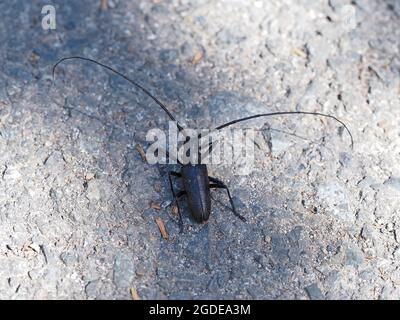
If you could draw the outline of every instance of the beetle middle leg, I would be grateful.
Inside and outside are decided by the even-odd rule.
[[[179,221],[179,226],[181,234],[183,231],[183,221],[179,205],[178,199],[182,196],[186,194],[186,192],[184,191],[179,191],[178,194],[176,194],[173,186],[172,180],[172,176],[181,177],[181,174],[177,172],[171,171],[168,174],[168,175],[170,186],[171,191],[174,199],[174,203],[176,204],[178,213]]]
[[[246,221],[246,219],[241,215],[237,212],[235,207],[228,187],[225,183],[218,179],[213,177],[209,177],[209,180],[213,183],[210,183],[210,188],[214,188],[225,189],[227,192],[231,206],[232,211],[234,214],[236,216],[243,221]]]

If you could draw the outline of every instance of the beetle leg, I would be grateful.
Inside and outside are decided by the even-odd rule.
[[[229,189],[225,184],[225,183],[218,179],[211,177],[209,177],[209,180],[213,183],[210,183],[210,188],[216,188],[225,189],[227,192],[231,206],[232,211],[234,214],[236,216],[243,221],[246,221],[246,219],[236,211]]]
[[[172,175],[177,176],[181,176],[180,173],[174,172],[175,171],[170,171],[168,174],[169,181],[171,190],[174,200],[175,204],[176,204],[178,213],[179,221],[180,232],[182,233],[183,231],[183,222],[178,201],[178,198],[182,196],[185,192],[186,191],[180,191],[177,196],[173,187],[172,179]]]
[[[184,191],[179,191],[176,195],[177,199],[181,198],[183,195],[186,195],[186,191],[182,190]]]

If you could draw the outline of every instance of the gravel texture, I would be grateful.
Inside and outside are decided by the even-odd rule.
[[[396,0],[333,0],[233,1],[197,0],[109,1],[107,10],[100,10],[100,1],[19,1],[0,3],[0,299],[131,299],[131,287],[144,299],[243,299],[400,299],[400,54],[400,2]],[[53,85],[50,66],[59,58],[75,54],[95,58],[110,64],[141,82],[170,107],[183,124],[199,127],[210,127],[248,114],[280,110],[305,110],[332,113],[350,125],[355,141],[354,150],[349,149],[349,138],[336,123],[306,116],[284,117],[246,123],[246,127],[264,125],[274,129],[263,136],[270,149],[258,156],[256,169],[249,175],[238,175],[234,166],[210,166],[210,173],[228,183],[240,212],[249,219],[245,224],[233,216],[221,203],[227,203],[226,195],[220,191],[213,191],[213,209],[209,223],[200,226],[189,218],[186,205],[182,203],[185,231],[181,234],[169,207],[171,198],[167,177],[168,166],[146,164],[135,147],[138,143],[147,147],[145,137],[148,129],[167,126],[166,117],[149,98],[122,80],[95,66],[77,61],[60,66]],[[50,2],[56,6],[57,30],[42,30],[41,8]],[[154,220],[159,216],[164,222],[171,239],[163,240]]]

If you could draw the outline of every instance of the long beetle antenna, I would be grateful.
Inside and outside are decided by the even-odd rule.
[[[52,71],[53,83],[54,81],[55,75],[55,71],[58,65],[63,62],[67,60],[70,60],[75,59],[87,61],[93,63],[102,67],[118,75],[126,80],[141,90],[160,106],[166,113],[172,121],[176,122],[179,131],[183,130],[183,128],[163,103],[149,92],[148,90],[138,83],[111,67],[92,59],[84,57],[78,56],[71,56],[69,57],[65,57],[59,60],[53,67]]]
[[[338,122],[345,128],[349,135],[351,140],[351,144],[350,145],[351,149],[353,149],[354,142],[353,137],[350,131],[344,122],[331,115],[316,112],[296,111],[285,111],[281,112],[276,112],[261,114],[250,116],[239,119],[234,120],[219,126],[214,129],[216,130],[220,130],[231,125],[241,122],[261,117],[276,116],[282,115],[299,114],[318,116],[325,117],[333,119]]]

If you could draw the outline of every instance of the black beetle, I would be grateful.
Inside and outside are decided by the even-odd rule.
[[[174,200],[178,210],[180,230],[183,231],[183,223],[178,201],[180,197],[186,195],[189,209],[191,214],[195,221],[199,223],[206,222],[209,218],[211,210],[211,197],[210,188],[216,188],[225,189],[229,198],[232,211],[241,220],[246,221],[246,219],[237,212],[234,205],[229,189],[223,181],[208,175],[207,165],[201,162],[201,157],[199,157],[200,162],[195,164],[182,164],[178,161],[182,166],[180,172],[170,171],[168,176],[170,185]],[[91,62],[109,70],[123,78],[141,90],[151,98],[164,110],[171,120],[175,122],[179,131],[184,129],[177,121],[164,104],[149,92],[149,91],[139,84],[116,70],[104,64],[92,59],[79,56],[73,56],[60,59],[53,67],[52,73],[54,82],[54,76],[56,67],[65,60],[77,59]],[[220,130],[236,123],[256,118],[281,115],[288,115],[299,114],[325,117],[333,119],[341,124],[346,130],[350,136],[351,142],[351,148],[353,148],[353,138],[349,129],[342,121],[331,115],[316,112],[296,111],[284,111],[282,112],[275,112],[259,114],[246,117],[231,121],[215,128],[215,130]],[[172,181],[172,176],[181,178],[183,182],[183,191],[175,192]]]

